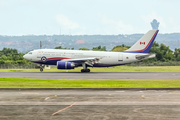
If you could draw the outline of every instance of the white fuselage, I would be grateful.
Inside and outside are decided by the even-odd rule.
[[[24,58],[33,62],[41,64],[54,65],[58,64],[57,63],[57,61],[61,61],[69,59],[77,59],[90,58],[94,57],[99,58],[99,60],[98,62],[93,64],[93,67],[106,67],[122,65],[138,61],[140,60],[136,59],[136,55],[147,55],[143,53],[133,53],[117,52],[113,52],[95,51],[91,51],[75,50],[71,50],[53,49],[37,49],[39,50],[34,50],[29,52],[28,54],[24,55]],[[81,64],[77,65],[79,66],[83,65]]]

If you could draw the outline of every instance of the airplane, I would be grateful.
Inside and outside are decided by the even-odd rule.
[[[59,69],[74,69],[74,68],[82,66],[81,72],[90,72],[90,68],[89,70],[88,67],[107,67],[118,66],[127,64],[135,62],[144,60],[145,59],[154,58],[156,54],[149,54],[150,48],[151,48],[156,37],[159,31],[160,30],[149,30],[145,35],[136,42],[133,46],[126,50],[122,52],[114,52],[94,51],[74,50],[54,49],[39,49],[31,51],[24,55],[23,57],[28,60],[32,62],[40,64],[40,70],[42,73],[43,69],[42,65],[56,65],[58,70]]]

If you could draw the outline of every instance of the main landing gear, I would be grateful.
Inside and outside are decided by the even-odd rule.
[[[81,68],[81,72],[83,73],[87,72],[85,73],[90,72],[90,69],[87,69],[87,67],[85,63],[82,64],[83,68],[82,70]]]
[[[90,69],[81,69],[82,74],[83,73],[86,72],[90,72]]]

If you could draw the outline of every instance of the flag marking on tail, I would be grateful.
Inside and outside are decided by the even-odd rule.
[[[145,45],[145,42],[140,42],[140,45]]]

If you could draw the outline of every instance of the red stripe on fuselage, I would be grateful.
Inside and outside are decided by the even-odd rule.
[[[59,57],[55,57],[53,58],[49,58],[46,60],[50,60],[61,59],[69,59],[71,58]]]

